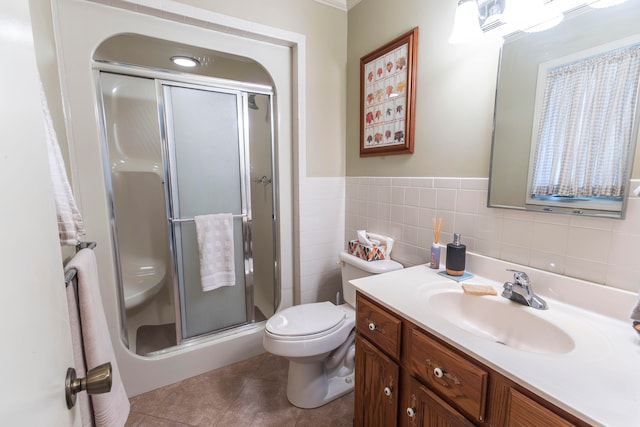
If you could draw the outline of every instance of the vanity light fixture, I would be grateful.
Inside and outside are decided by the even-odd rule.
[[[448,43],[457,44],[491,39],[489,35],[505,36],[516,31],[537,32],[552,28],[560,23],[563,19],[565,10],[573,9],[588,2],[584,0],[458,0],[455,14],[453,30]],[[627,0],[591,0],[592,4],[601,3],[619,3]]]
[[[458,2],[455,14],[453,30],[448,40],[452,44],[460,44],[474,41],[479,39],[482,37],[483,33],[480,27],[479,18],[479,12],[478,5],[476,0],[458,0]]]
[[[191,57],[185,56],[173,56],[169,59],[175,64],[184,67],[191,68],[201,64],[200,63],[197,59]]]

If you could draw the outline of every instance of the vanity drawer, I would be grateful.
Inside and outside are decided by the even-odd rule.
[[[410,339],[409,364],[413,375],[420,379],[433,390],[448,400],[460,411],[475,420],[483,421],[485,416],[488,377],[488,373],[476,365],[440,344],[422,332],[413,329]]]
[[[402,323],[400,319],[382,307],[374,303],[358,293],[357,295],[356,314],[356,326],[358,333],[365,337],[377,346],[384,352],[396,360],[400,357],[401,331]]]

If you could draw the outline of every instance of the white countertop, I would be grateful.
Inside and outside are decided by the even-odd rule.
[[[640,426],[640,339],[631,326],[629,316],[636,297],[633,293],[607,287],[473,254],[467,254],[467,270],[475,276],[460,283],[438,275],[436,271],[424,265],[350,281],[359,291],[439,337],[500,373],[581,419],[596,426],[619,427]],[[496,288],[499,296],[485,296],[472,298],[494,298],[500,303],[514,304],[520,309],[546,320],[563,330],[573,339],[575,346],[571,351],[561,354],[542,354],[505,346],[461,328],[429,308],[428,297],[439,292],[462,292],[461,283],[488,284]],[[526,272],[531,279],[535,293],[543,297],[549,305],[549,310],[538,310],[512,302],[500,296],[503,282],[512,280],[512,273],[506,272],[505,268],[514,268]],[[516,325],[526,330],[528,324]]]

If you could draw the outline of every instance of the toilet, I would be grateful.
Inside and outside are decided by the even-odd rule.
[[[348,281],[354,279],[396,270],[404,268],[401,264],[389,259],[368,262],[353,255],[344,252],[340,254],[342,277],[342,286],[345,303],[340,305],[326,302],[303,304],[287,308],[275,314],[267,321],[263,341],[264,348],[270,353],[284,357],[289,360],[287,391],[288,400],[294,405],[301,408],[313,408],[321,406],[353,390],[354,385],[355,341],[355,306],[356,290]]]

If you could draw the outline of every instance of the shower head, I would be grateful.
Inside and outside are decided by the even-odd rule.
[[[248,97],[248,107],[251,109],[258,110],[259,108],[255,100],[255,94],[249,94]]]

